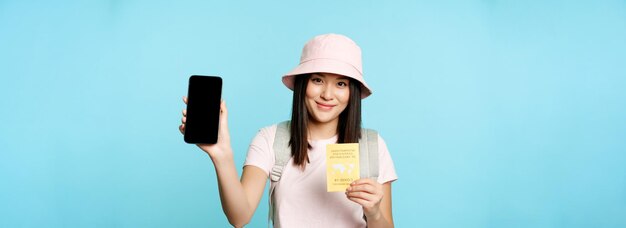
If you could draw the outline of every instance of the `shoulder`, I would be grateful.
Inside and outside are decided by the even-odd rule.
[[[377,138],[377,141],[383,142],[384,144],[384,140],[380,133],[380,132],[375,129],[369,128],[361,128],[363,133],[364,132],[371,134],[375,134]]]
[[[271,125],[260,128],[257,133],[253,141],[253,144],[263,144],[264,147],[270,147],[267,149],[271,148],[275,140],[278,127],[279,123],[280,124],[284,122],[280,122]]]
[[[268,126],[263,127],[258,131],[257,136],[263,136],[273,139],[270,141],[273,141],[277,131],[279,125],[284,123],[287,121],[283,121],[283,122],[276,123]]]
[[[260,128],[257,134],[258,135],[274,135],[276,131],[278,124],[278,123],[271,125]]]
[[[275,160],[275,156],[273,148],[278,123],[272,125],[266,126],[259,129],[256,135],[252,141],[249,146],[248,152],[244,166],[247,165],[253,165],[258,167],[265,171],[269,175],[271,168],[274,164]]]

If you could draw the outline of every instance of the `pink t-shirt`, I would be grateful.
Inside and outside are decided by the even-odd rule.
[[[366,227],[361,206],[354,202],[348,200],[344,192],[327,192],[326,185],[326,145],[336,143],[337,136],[331,138],[309,142],[313,148],[308,151],[310,162],[304,171],[293,165],[293,159],[290,159],[283,172],[281,178],[274,191],[276,212],[274,220],[275,227]],[[261,129],[251,143],[244,166],[251,165],[261,168],[269,175],[275,161],[273,146],[277,124]],[[392,181],[397,179],[394,165],[384,140],[379,136],[378,140],[379,166],[379,176],[377,180],[380,184]]]

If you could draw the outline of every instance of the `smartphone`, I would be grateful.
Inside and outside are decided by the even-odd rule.
[[[200,144],[217,144],[218,136],[220,109],[222,86],[222,78],[218,76],[212,76],[192,75],[189,79],[188,96],[186,122],[184,133],[184,141],[187,143]]]

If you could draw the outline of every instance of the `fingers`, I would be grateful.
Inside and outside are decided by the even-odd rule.
[[[373,201],[375,202],[380,200],[384,194],[382,189],[382,185],[372,179],[367,178],[363,178],[353,182],[346,190],[346,194],[348,198],[358,198],[369,201]]]
[[[366,192],[371,194],[375,194],[377,193],[377,189],[375,186],[368,184],[361,184],[359,185],[354,185],[347,188],[347,192]]]
[[[222,113],[226,113],[227,115],[227,109],[225,100],[221,100],[220,107],[220,112]]]
[[[374,180],[369,178],[363,178],[359,179],[351,183],[351,187],[352,185],[369,184],[367,183],[372,184],[376,184],[378,183]]]
[[[185,130],[186,118],[187,117],[182,117],[181,122],[183,124],[179,125],[179,129],[182,134],[184,135]]]
[[[219,135],[224,138],[229,140],[228,121],[228,112],[225,101],[223,100],[222,99],[220,106],[220,118]]]
[[[182,125],[179,125],[179,130],[183,136],[185,131],[186,117],[186,109],[182,109],[184,110],[182,112],[183,116],[181,120]],[[188,100],[186,96],[183,96],[182,99],[186,105]]]
[[[225,126],[227,127],[227,120],[228,112],[225,101],[223,99],[220,104],[220,123],[224,122],[226,124]]]
[[[349,187],[345,190],[350,191],[363,191],[375,194],[382,192],[382,185],[380,184],[376,181],[372,179],[368,178],[363,178],[355,181],[351,183]]]
[[[348,199],[360,205],[365,209],[363,210],[371,210],[376,208],[380,202],[382,198],[383,197],[378,197],[375,195],[364,192],[349,192],[351,193],[346,192],[346,195]]]
[[[362,191],[347,191],[346,194],[348,198],[355,198],[362,199],[368,201],[375,201],[377,197],[376,196],[375,194],[370,193]]]

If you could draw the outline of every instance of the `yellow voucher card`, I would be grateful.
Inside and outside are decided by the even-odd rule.
[[[327,182],[327,192],[344,192],[348,186],[349,187],[350,183],[359,179],[360,178],[359,169],[359,143],[344,143],[340,144],[328,144],[326,150]]]

